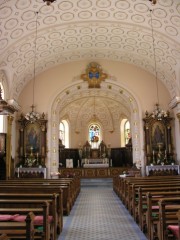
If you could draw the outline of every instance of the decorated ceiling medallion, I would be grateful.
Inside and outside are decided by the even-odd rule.
[[[101,82],[105,80],[108,76],[105,72],[104,74],[100,65],[94,62],[92,62],[87,66],[86,71],[86,73],[81,75],[81,79],[85,80],[83,81],[88,81],[89,87],[90,88],[100,88],[100,86]]]

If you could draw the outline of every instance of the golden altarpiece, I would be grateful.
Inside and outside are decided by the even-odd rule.
[[[174,149],[172,139],[171,125],[173,120],[168,111],[167,116],[166,116],[160,119],[154,118],[153,114],[149,114],[146,111],[145,118],[143,118],[144,124],[144,134],[145,144],[144,146],[145,150],[146,164],[145,162],[146,168],[146,174],[149,175],[171,175],[178,174],[179,172],[179,166],[175,164]]]
[[[28,121],[22,114],[21,117],[18,121],[19,125],[19,145],[18,154],[19,162],[16,167],[15,171],[15,175],[18,177],[42,177],[46,178],[46,163],[45,165],[46,157],[46,143],[47,125],[47,121],[45,118],[44,112],[35,122]]]

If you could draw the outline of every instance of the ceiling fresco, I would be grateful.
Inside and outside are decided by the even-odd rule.
[[[36,75],[52,67],[65,63],[82,60],[95,60],[102,59],[118,61],[138,66],[151,73],[155,74],[154,66],[155,68],[151,20],[151,15],[154,32],[154,42],[157,65],[157,76],[165,85],[168,89],[172,98],[180,95],[179,90],[180,66],[180,0],[158,0],[156,5],[152,5],[149,0],[61,0],[57,0],[48,7],[43,0],[0,0],[0,70],[3,70],[7,75],[8,83],[11,89],[10,96],[17,98],[29,80],[33,78],[36,26],[36,12],[38,12],[37,21],[36,62]]]

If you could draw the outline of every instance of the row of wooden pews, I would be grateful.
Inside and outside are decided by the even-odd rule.
[[[76,177],[71,178],[45,179],[13,179],[5,181],[0,181],[0,234],[5,234],[12,239],[13,238],[17,238],[18,232],[17,230],[17,234],[11,234],[15,231],[11,229],[18,229],[22,234],[22,238],[31,240],[33,239],[56,240],[58,235],[61,233],[63,226],[63,215],[69,215],[70,212],[80,191],[80,178]],[[6,226],[8,221],[9,226],[4,227]]]
[[[1,234],[0,236],[0,240],[9,240],[8,236],[5,234]]]
[[[124,177],[118,176],[113,179],[113,188],[114,190],[126,207],[143,232],[146,234],[148,239],[151,240],[157,239],[160,240],[166,240],[170,239],[171,234],[174,235],[174,239],[180,239],[179,229],[180,229],[180,191],[180,176],[170,176],[138,177]]]

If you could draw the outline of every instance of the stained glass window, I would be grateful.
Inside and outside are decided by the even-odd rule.
[[[93,149],[94,148],[98,148],[98,146],[100,142],[100,129],[99,125],[95,124],[91,124],[89,128],[89,141]]]

